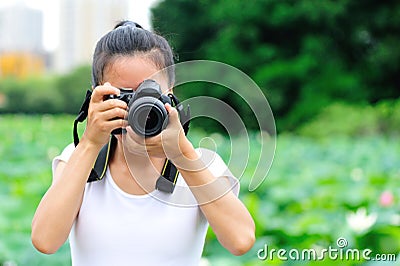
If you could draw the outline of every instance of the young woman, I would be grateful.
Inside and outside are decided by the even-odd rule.
[[[92,69],[94,87],[89,106],[87,125],[81,140],[76,147],[72,144],[66,147],[60,156],[53,160],[53,182],[37,208],[32,224],[32,242],[39,251],[48,254],[54,253],[69,238],[73,265],[198,265],[202,252],[208,225],[212,227],[220,243],[234,255],[244,254],[253,246],[255,226],[250,214],[237,197],[237,179],[234,191],[223,192],[224,182],[219,180],[232,179],[222,160],[216,155],[211,164],[206,164],[183,133],[177,110],[165,103],[169,118],[168,126],[159,134],[145,139],[135,134],[126,122],[127,104],[119,99],[106,99],[108,95],[119,95],[119,88],[137,88],[139,84],[164,68],[169,67],[156,81],[161,84],[165,93],[172,89],[174,81],[173,55],[170,46],[163,37],[143,29],[135,22],[123,21],[98,41],[94,54]],[[198,204],[193,206],[183,206],[175,203],[179,202],[183,190],[176,190],[171,194],[153,190],[167,157],[179,170],[178,185],[186,188]],[[86,183],[101,148],[109,141],[111,132],[120,127],[126,128],[126,134],[116,135],[117,143],[103,180]]]

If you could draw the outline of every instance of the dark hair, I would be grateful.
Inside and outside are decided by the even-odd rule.
[[[144,29],[137,23],[130,21],[122,21],[116,25],[114,29],[102,37],[97,43],[93,57],[92,72],[92,86],[99,86],[103,80],[104,69],[117,57],[122,55],[133,55],[142,54],[149,59],[160,70],[168,67],[167,72],[169,86],[173,85],[175,77],[173,53],[171,48],[167,41],[161,36]]]

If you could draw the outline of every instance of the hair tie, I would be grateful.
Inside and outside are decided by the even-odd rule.
[[[129,26],[134,28],[138,28],[143,29],[143,27],[139,24],[135,22],[126,20],[124,21],[122,21],[117,24],[114,28],[115,29],[119,28],[117,27]]]

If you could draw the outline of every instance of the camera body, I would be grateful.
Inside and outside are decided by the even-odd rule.
[[[129,126],[133,129],[135,133],[144,137],[149,137],[157,135],[168,125],[168,113],[164,106],[167,102],[172,105],[171,99],[162,93],[160,85],[153,80],[149,79],[142,82],[135,91],[121,88],[119,96],[113,95],[108,95],[105,99],[117,99],[126,102],[128,106],[128,116],[127,118]],[[121,134],[123,129],[117,129],[112,132],[112,134]]]

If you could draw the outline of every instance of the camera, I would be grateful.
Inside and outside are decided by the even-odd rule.
[[[127,118],[129,126],[133,129],[135,133],[144,137],[149,137],[157,135],[168,125],[168,113],[164,106],[167,102],[172,105],[171,100],[168,96],[162,94],[161,88],[159,84],[153,80],[148,79],[142,82],[135,91],[121,88],[119,96],[113,95],[108,95],[105,99],[117,99],[126,102],[128,106],[128,116]],[[123,129],[117,129],[112,132],[112,134],[121,134]]]

